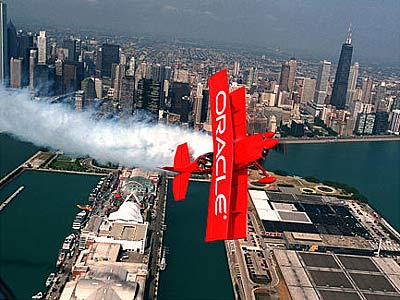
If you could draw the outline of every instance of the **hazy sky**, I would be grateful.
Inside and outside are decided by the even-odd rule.
[[[18,28],[18,22],[41,24],[77,25],[86,28],[101,28],[105,31],[108,27],[116,30],[137,33],[156,33],[172,36],[215,41],[236,41],[242,43],[270,47],[280,47],[283,51],[294,54],[299,57],[303,56],[338,60],[341,45],[345,39],[349,24],[353,23],[354,60],[382,63],[400,66],[400,0],[191,0],[8,0],[9,17],[13,18]]]

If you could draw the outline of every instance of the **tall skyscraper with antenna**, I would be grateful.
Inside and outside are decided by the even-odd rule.
[[[8,55],[7,22],[7,4],[2,0],[0,0],[0,83],[7,84],[5,81],[9,78],[9,67]]]
[[[346,103],[346,97],[349,75],[351,64],[353,48],[352,43],[352,35],[351,26],[350,26],[346,40],[342,47],[338,65],[336,73],[335,78],[332,94],[330,103],[338,109],[345,109]]]

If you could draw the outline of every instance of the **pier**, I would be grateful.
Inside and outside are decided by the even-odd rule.
[[[5,176],[0,180],[0,189],[2,188],[23,172],[25,168],[31,166],[35,168],[38,162],[38,158],[42,153],[42,151],[38,151],[27,160],[19,166],[17,167]]]
[[[1,203],[0,208],[0,212],[17,196],[24,188],[24,186],[20,186],[16,191],[3,202]]]

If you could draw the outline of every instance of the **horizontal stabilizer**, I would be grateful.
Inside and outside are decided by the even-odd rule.
[[[275,182],[276,180],[276,178],[272,176],[268,176],[263,178],[262,178],[257,181],[259,183],[269,184]]]
[[[183,173],[176,175],[173,180],[173,193],[175,201],[180,201],[185,199],[186,194],[190,176],[190,173]]]

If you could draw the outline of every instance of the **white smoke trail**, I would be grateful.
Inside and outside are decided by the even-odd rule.
[[[59,149],[67,153],[75,155],[88,155],[102,162],[110,162],[126,166],[153,169],[159,166],[172,165],[176,146],[187,141],[194,156],[211,151],[212,147],[210,136],[200,133],[181,129],[177,127],[133,121],[119,122],[104,120],[94,121],[88,113],[77,113],[62,104],[50,104],[38,101],[32,101],[27,91],[15,91],[0,89],[0,130],[11,134],[22,140],[31,142],[39,146],[45,146],[54,149]]]

